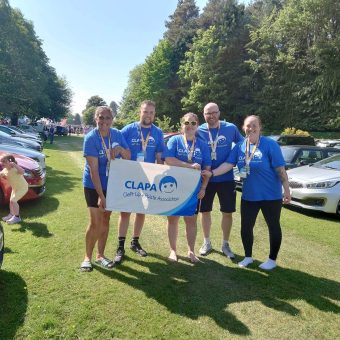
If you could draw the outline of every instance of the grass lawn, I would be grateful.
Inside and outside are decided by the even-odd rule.
[[[45,338],[88,339],[128,339],[132,338],[153,339],[229,339],[239,338],[274,339],[340,339],[340,220],[328,215],[306,213],[284,208],[282,215],[283,242],[278,261],[280,267],[269,273],[260,270],[257,265],[268,257],[268,233],[262,215],[258,219],[255,230],[254,257],[257,261],[248,269],[239,269],[236,262],[242,259],[243,250],[240,238],[240,213],[235,213],[231,244],[237,255],[236,261],[232,262],[220,254],[221,238],[218,208],[213,214],[212,242],[216,250],[197,265],[191,265],[184,257],[176,264],[167,262],[168,248],[165,217],[147,216],[141,239],[141,243],[149,253],[148,257],[140,258],[127,249],[127,257],[123,264],[112,271],[107,271],[97,268],[91,273],[80,273],[78,269],[84,253],[84,232],[88,219],[81,181],[83,163],[81,137],[57,137],[54,145],[46,144],[47,166],[47,191],[42,199],[22,205],[21,214],[25,221],[19,226],[4,225],[6,251],[4,264],[0,274],[0,339],[41,339]],[[111,221],[111,227],[106,254],[112,258],[116,247],[117,214],[113,213]],[[186,245],[182,220],[179,238],[179,253],[186,255]],[[202,240],[202,232],[199,226],[197,252]],[[0,207],[1,216],[7,215],[8,207]]]

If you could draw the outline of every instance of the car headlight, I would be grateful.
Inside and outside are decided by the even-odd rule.
[[[306,188],[311,189],[317,189],[330,188],[336,185],[339,181],[325,181],[323,182],[307,183],[306,186]]]
[[[34,176],[34,174],[29,170],[25,169],[24,176],[26,178],[33,178]]]

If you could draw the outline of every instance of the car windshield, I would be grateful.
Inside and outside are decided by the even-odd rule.
[[[331,157],[330,157],[313,164],[312,166],[328,169],[336,170],[340,171],[340,155],[335,155]]]
[[[287,148],[283,147],[281,148],[284,159],[286,163],[291,163],[294,156],[297,150],[294,148]]]

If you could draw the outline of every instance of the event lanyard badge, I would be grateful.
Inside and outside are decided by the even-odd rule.
[[[208,129],[209,138],[210,142],[211,150],[211,159],[213,160],[217,160],[217,152],[216,152],[218,140],[220,127],[220,123],[219,122],[218,129],[216,136],[214,141],[212,137],[212,135],[210,129]]]

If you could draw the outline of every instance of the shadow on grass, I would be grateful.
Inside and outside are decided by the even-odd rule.
[[[23,219],[23,224],[25,218],[31,218],[40,217],[52,212],[58,209],[59,205],[59,200],[49,195],[43,196],[37,200],[33,201],[22,202],[20,205],[20,212]]]
[[[145,268],[149,271],[139,271],[128,266],[128,262],[110,271],[98,268],[100,272],[112,278],[144,292],[150,298],[155,300],[173,313],[193,319],[197,319],[202,316],[207,316],[214,320],[218,326],[234,334],[243,335],[251,334],[250,328],[227,309],[232,304],[253,301],[259,301],[264,305],[271,309],[294,316],[299,315],[300,311],[291,304],[290,300],[303,300],[318,309],[327,312],[340,313],[340,307],[330,300],[340,301],[340,284],[334,281],[313,276],[303,272],[290,269],[278,268],[274,271],[269,273],[256,269],[259,263],[254,263],[252,267],[256,270],[241,269],[235,266],[229,267],[207,259],[195,265],[181,262],[175,263],[169,263],[166,258],[153,254],[148,255],[153,258],[146,261],[129,258],[129,260]]]
[[[0,270],[0,338],[2,340],[15,338],[16,331],[24,322],[28,302],[27,295],[27,290],[25,281],[16,273]]]
[[[302,215],[314,218],[331,221],[340,221],[340,219],[336,214],[332,214],[319,211],[316,211],[304,209],[297,207],[289,205],[290,206],[285,205],[284,207],[288,210],[298,213]]]
[[[31,231],[33,236],[40,237],[48,238],[53,236],[53,234],[49,232],[48,228],[47,228],[46,224],[34,222],[33,223],[31,222],[27,223],[25,222],[21,222],[20,227],[16,229],[12,229],[12,232],[22,232]]]

